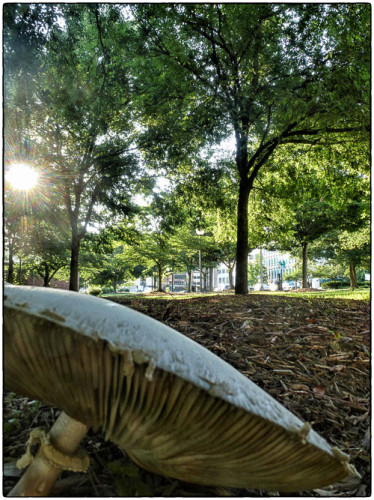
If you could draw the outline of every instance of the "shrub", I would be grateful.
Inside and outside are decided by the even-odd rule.
[[[370,288],[371,286],[371,285],[370,281],[360,281],[357,283],[360,288]]]
[[[88,294],[96,296],[100,296],[102,294],[102,290],[101,287],[97,286],[93,286],[88,289]]]
[[[114,289],[111,287],[104,286],[102,289],[102,293],[105,294],[107,294],[114,293]]]
[[[321,284],[321,287],[324,289],[337,289],[346,288],[350,286],[350,283],[345,281],[328,281],[330,282],[325,282]]]

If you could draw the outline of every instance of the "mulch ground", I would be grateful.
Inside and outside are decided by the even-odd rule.
[[[144,298],[128,299],[118,296],[114,300],[144,313],[174,328],[202,345],[232,365],[266,391],[301,419],[306,421],[332,445],[350,455],[351,461],[361,476],[324,489],[298,493],[293,496],[369,496],[371,492],[370,451],[370,304],[361,301],[250,294],[245,297],[226,295],[209,296],[180,300],[173,298],[166,300]],[[102,436],[89,433],[83,444],[90,454],[91,464],[88,474],[63,472],[51,496],[161,496],[166,497],[269,496],[269,492],[245,489],[203,487],[152,474],[135,466],[120,448],[103,440]],[[5,422],[4,431],[4,473],[3,493],[7,494],[16,482],[20,474],[14,463],[24,452],[30,429],[39,426],[51,426],[60,411],[12,394],[6,394],[4,405]],[[280,496],[275,492],[270,492],[271,496]]]

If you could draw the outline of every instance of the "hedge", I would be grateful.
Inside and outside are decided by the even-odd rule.
[[[349,282],[339,281],[328,281],[330,282],[325,282],[321,284],[321,287],[324,289],[338,289],[350,287],[350,283]]]
[[[371,285],[370,281],[360,281],[357,283],[359,287],[364,288],[370,288],[371,286]]]

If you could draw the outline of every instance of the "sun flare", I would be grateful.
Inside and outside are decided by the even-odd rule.
[[[38,179],[39,175],[33,168],[25,164],[19,163],[12,165],[6,175],[6,179],[11,185],[15,189],[23,191],[28,191],[35,187],[36,183]]]

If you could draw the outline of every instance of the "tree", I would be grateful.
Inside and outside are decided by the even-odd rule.
[[[134,85],[145,99],[141,100],[149,155],[161,158],[174,169],[173,159],[178,160],[206,144],[211,144],[228,134],[234,133],[236,145],[235,159],[238,176],[236,293],[247,294],[248,224],[248,200],[260,169],[267,164],[275,151],[287,144],[304,143],[311,145],[341,141],[344,135],[365,131],[369,128],[370,30],[370,6],[360,4],[185,4],[181,5],[144,4],[131,6],[143,36],[141,54],[146,56]]]
[[[336,252],[338,260],[348,263],[351,288],[358,288],[356,268],[361,265],[370,270],[371,245],[370,244],[370,228],[368,224],[365,229],[354,233],[343,232],[339,236],[339,245]]]
[[[139,262],[141,262],[148,267],[156,266],[158,279],[158,291],[161,292],[163,291],[162,287],[163,277],[166,270],[171,264],[172,250],[167,235],[160,232],[154,232],[152,233],[142,234],[133,247],[133,249],[139,257]]]
[[[20,205],[8,200],[5,193],[4,214],[5,212],[4,223],[4,243],[7,250],[7,256],[8,260],[7,264],[6,281],[12,284],[14,283],[14,259],[16,254],[22,251],[24,244],[23,234],[24,232],[25,217],[20,210]]]
[[[114,292],[117,293],[117,286],[125,280],[128,280],[132,278],[131,271],[134,266],[132,265],[128,255],[125,251],[124,247],[121,245],[115,247],[112,253],[108,255],[101,256],[95,267],[95,271],[91,281],[93,284],[104,285],[110,285]]]
[[[69,240],[66,228],[59,228],[56,219],[53,227],[49,221],[35,221],[30,238],[30,242],[29,251],[27,256],[28,266],[31,271],[36,271],[38,275],[42,277],[44,287],[49,287],[51,281],[60,271],[69,266]]]
[[[188,277],[187,284],[188,293],[192,291],[192,272],[197,269],[199,265],[198,252],[199,248],[197,235],[193,229],[187,225],[179,227],[172,239],[172,243],[176,265],[184,272],[186,272]]]
[[[256,254],[254,262],[249,262],[248,271],[248,283],[251,287],[252,286],[258,283],[261,271],[260,268],[260,256]],[[262,273],[262,279],[265,284],[268,280],[267,271],[266,267],[263,266]]]
[[[318,146],[310,151],[305,145],[275,153],[272,168],[260,174],[257,181],[262,188],[261,196],[267,209],[267,227],[272,240],[268,244],[269,248],[290,251],[297,254],[301,249],[303,285],[304,288],[308,286],[308,251],[311,244],[336,229],[340,231],[355,231],[361,227],[368,208],[370,192],[367,175],[361,173],[355,168],[358,158],[361,171],[366,171],[368,160],[367,156],[359,152],[351,158],[352,146],[347,151],[340,145],[332,149]]]
[[[116,44],[114,33],[117,25],[121,24],[117,12],[108,6],[70,4],[62,6],[55,6],[55,18],[41,48],[43,68],[36,76],[36,85],[30,100],[30,115],[27,125],[28,133],[38,147],[39,163],[43,165],[46,185],[54,188],[60,208],[68,213],[71,231],[70,290],[78,291],[78,267],[81,242],[86,235],[90,224],[103,218],[105,206],[127,213],[130,195],[141,175],[136,169],[136,158],[132,152],[133,126],[129,105],[127,78],[123,72],[117,70],[117,60],[111,56]],[[7,19],[9,24],[18,22],[9,15]],[[35,23],[34,31],[40,27]]]
[[[326,265],[330,271],[328,277],[335,279],[344,276],[349,276],[351,288],[357,288],[358,284],[357,273],[357,268],[370,269],[371,247],[370,234],[371,236],[370,225],[370,218],[368,214],[364,214],[362,223],[359,228],[354,231],[342,230],[337,229],[330,232],[323,237],[313,248],[313,255],[317,257],[323,257],[327,264]]]

